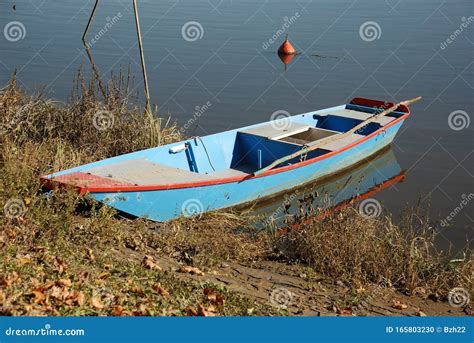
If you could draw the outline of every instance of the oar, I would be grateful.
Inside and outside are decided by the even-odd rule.
[[[342,133],[324,138],[311,143],[305,147],[300,150],[296,152],[276,160],[269,165],[253,173],[254,176],[264,173],[264,172],[273,168],[278,165],[308,152],[313,151],[330,142],[336,141],[344,138],[350,135],[372,122],[396,110],[401,105],[408,106],[420,100],[422,97],[417,97],[412,99],[406,100],[394,105],[380,113],[374,115],[369,118],[345,133]]]

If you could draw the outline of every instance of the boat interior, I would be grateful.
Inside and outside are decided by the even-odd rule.
[[[57,182],[82,187],[110,187],[128,185],[167,185],[181,183],[190,183],[217,179],[247,176],[281,158],[299,151],[304,147],[316,144],[322,139],[346,132],[381,111],[381,107],[393,105],[366,99],[356,98],[349,104],[319,111],[307,113],[261,124],[201,137],[196,137],[177,143],[132,153],[89,164],[47,176],[46,179],[52,179]],[[395,111],[370,123],[351,135],[337,140],[332,140],[311,151],[304,155],[285,162],[284,165],[292,164],[336,151],[357,141],[409,112],[408,108],[403,106]]]

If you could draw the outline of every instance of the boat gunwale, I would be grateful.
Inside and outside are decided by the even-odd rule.
[[[116,193],[120,192],[125,193],[147,191],[152,191],[191,188],[210,186],[243,181],[264,177],[284,172],[302,167],[311,164],[315,163],[343,152],[366,141],[379,134],[386,131],[386,129],[404,120],[410,115],[410,110],[393,121],[362,138],[339,149],[320,156],[290,165],[272,169],[258,175],[248,174],[248,175],[201,181],[182,183],[155,185],[142,185],[107,187],[83,187],[65,184],[61,182],[56,181],[45,176],[40,178],[41,183],[45,188],[52,189],[63,186],[69,186],[78,190],[81,195],[88,193]]]

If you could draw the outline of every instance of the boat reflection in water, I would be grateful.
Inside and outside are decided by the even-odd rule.
[[[253,209],[260,218],[256,223],[257,227],[268,227],[279,228],[310,219],[315,220],[322,219],[332,212],[372,196],[382,190],[404,180],[405,174],[398,163],[392,150],[388,148],[372,159],[356,166],[347,171],[296,190],[281,197],[271,199],[257,204]]]

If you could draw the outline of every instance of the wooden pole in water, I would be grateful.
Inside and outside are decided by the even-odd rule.
[[[140,52],[142,72],[143,76],[145,90],[146,104],[146,111],[149,115],[152,113],[151,106],[150,95],[149,90],[147,73],[145,61],[144,52],[141,33],[139,16],[137,4],[136,0],[133,0],[133,4],[134,10],[136,27],[138,39],[138,43]],[[93,9],[82,37],[82,40],[87,49],[85,50],[90,49],[86,41],[86,37],[99,3],[99,0],[96,0]]]
[[[350,135],[354,133],[368,124],[396,110],[400,106],[404,105],[407,106],[415,102],[419,101],[422,97],[417,97],[412,99],[400,102],[385,110],[368,118],[368,119],[357,125],[349,131],[332,136],[327,137],[316,141],[312,144],[303,148],[296,152],[276,160],[269,165],[254,172],[253,175],[256,176],[265,172],[266,171],[271,169],[280,164],[307,153],[315,150],[325,144],[335,141],[339,140]]]
[[[146,111],[150,114],[152,113],[151,109],[151,105],[149,91],[148,80],[146,66],[145,62],[144,51],[142,41],[140,25],[138,9],[136,0],[133,0],[134,11],[135,15],[136,27],[138,39],[140,54],[141,59],[142,71],[144,82],[146,101]]]
[[[88,22],[82,37],[82,40],[86,46],[88,46],[85,40],[87,34],[91,24],[97,8],[99,1],[100,0],[96,0],[96,1],[91,14],[89,18]]]

